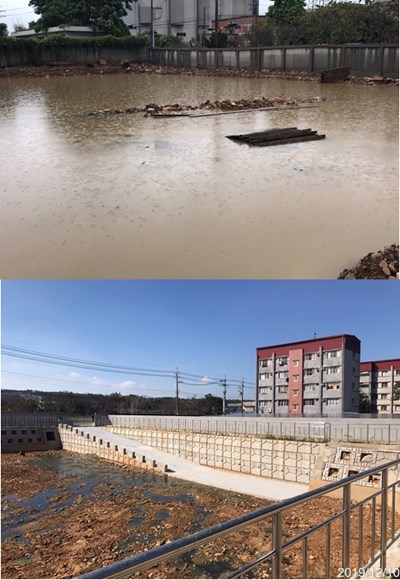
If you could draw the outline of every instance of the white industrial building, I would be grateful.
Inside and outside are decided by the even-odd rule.
[[[203,35],[205,30],[209,31],[215,18],[216,2],[218,11],[218,20],[233,19],[248,16],[258,15],[259,0],[153,0],[153,7],[154,29],[156,33],[177,36],[182,38],[185,44],[193,43],[197,38]],[[151,0],[137,0],[132,6],[124,20],[134,35],[149,31],[151,27]]]

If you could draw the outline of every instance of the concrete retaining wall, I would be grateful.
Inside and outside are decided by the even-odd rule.
[[[59,425],[59,432],[63,449],[77,453],[95,455],[106,460],[118,463],[165,473],[168,469],[166,465],[160,465],[150,458],[145,456],[137,457],[134,452],[128,452],[126,448],[121,448],[116,445],[112,446],[108,440],[106,431],[104,439],[91,436],[78,428],[67,425]]]
[[[369,76],[377,75],[397,78],[399,73],[399,57],[397,45],[335,45],[313,46],[289,46],[235,49],[156,49],[151,51],[151,63],[176,67],[198,68],[245,69],[255,70],[270,69],[284,71],[294,71],[321,72],[328,69],[349,66],[351,75]]]
[[[308,483],[315,469],[315,462],[321,451],[321,443],[294,441],[284,441],[242,436],[217,435],[213,434],[189,432],[160,431],[124,428],[110,427],[106,429],[121,436],[133,439],[145,444],[203,465],[272,478],[303,483]]]
[[[134,439],[142,443],[201,464],[270,478],[309,484],[313,486],[326,484],[400,457],[400,451],[397,447],[370,445],[361,446],[288,440],[276,440],[253,436],[223,435],[203,433],[138,429],[126,427],[115,427],[109,426],[107,430],[127,438]],[[380,487],[380,479],[374,478],[360,483],[364,487]],[[400,478],[400,467],[396,473]]]
[[[1,453],[11,453],[54,450],[62,448],[59,432],[56,426],[24,426],[2,427],[1,434]]]
[[[54,48],[42,47],[35,51],[33,51],[28,48],[24,49],[5,46],[0,46],[0,67],[6,67],[28,65],[46,65],[56,62],[86,64],[93,64],[97,62],[101,59],[111,63],[126,60],[133,62],[145,62],[149,60],[149,47],[143,47],[139,48],[133,47],[99,47],[93,46],[71,47],[62,47],[54,44]]]

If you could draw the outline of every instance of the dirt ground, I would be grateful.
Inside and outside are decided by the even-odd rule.
[[[97,458],[89,458],[62,451],[20,455],[12,454],[2,455],[2,578],[71,578],[133,555],[164,544],[183,536],[267,506],[269,501],[176,480],[168,482],[166,478],[131,468],[109,464]],[[272,523],[270,518],[200,548],[191,554],[138,574],[142,578],[216,578],[266,553],[271,549]],[[281,536],[286,541],[341,510],[341,501],[329,498],[320,498],[284,514]],[[318,578],[325,574],[326,528],[308,540],[308,578]],[[304,546],[300,543],[285,551],[282,559],[284,578],[302,578],[301,557]],[[341,561],[342,523],[338,520],[331,524],[331,577],[338,577]],[[70,475],[44,467],[42,461],[74,460],[77,456],[80,462],[81,475]],[[361,541],[366,561],[371,550],[371,507],[368,503],[363,511],[363,535]],[[358,526],[359,510],[355,510],[352,519],[352,565],[357,566],[359,549]],[[108,475],[95,481],[83,477],[86,461],[92,470],[100,469]],[[246,577],[271,578],[271,565],[266,562]],[[376,547],[379,540],[379,514],[376,523]],[[48,503],[43,500],[46,491]]]

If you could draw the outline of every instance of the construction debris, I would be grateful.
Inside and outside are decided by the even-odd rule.
[[[294,98],[290,97],[279,96],[270,98],[262,97],[251,99],[229,99],[212,101],[208,100],[198,105],[182,105],[178,103],[165,105],[152,103],[148,104],[143,107],[130,107],[126,109],[107,109],[89,112],[88,116],[98,116],[143,113],[147,116],[187,116],[188,112],[201,110],[206,112],[210,111],[214,112],[219,111],[229,112],[249,110],[298,108],[306,106],[314,105],[324,100],[324,98],[316,96]]]
[[[325,135],[318,135],[317,132],[309,128],[301,130],[294,127],[288,128],[276,128],[263,131],[236,135],[228,135],[227,138],[242,143],[246,143],[251,146],[256,146],[261,147],[308,141],[325,139]]]
[[[344,81],[348,80],[350,73],[350,67],[346,67],[336,68],[327,70],[321,72],[320,81],[322,83],[332,83],[337,82]]]

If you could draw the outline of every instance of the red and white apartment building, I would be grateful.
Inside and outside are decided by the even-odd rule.
[[[359,413],[360,341],[356,336],[344,334],[321,338],[257,348],[257,373],[256,408],[261,416],[281,415],[296,416],[319,416],[324,415],[339,416],[345,413]]]
[[[381,415],[397,413],[400,413],[400,359],[390,359],[388,360],[362,362],[360,366],[360,394],[364,394],[370,404],[370,412]]]

